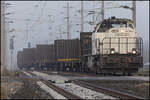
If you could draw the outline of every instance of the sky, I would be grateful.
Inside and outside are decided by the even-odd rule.
[[[12,14],[6,16],[8,22],[9,21],[13,21],[14,23],[9,23],[9,29],[7,26],[7,30],[15,29],[15,31],[13,32],[7,33],[7,44],[9,47],[9,40],[10,36],[15,35],[14,41],[15,41],[14,47],[15,47],[13,55],[14,60],[13,61],[13,66],[16,67],[16,57],[17,51],[21,51],[22,49],[27,47],[27,43],[31,41],[31,47],[36,47],[36,44],[48,44],[52,43],[56,39],[65,39],[66,37],[67,24],[66,19],[67,11],[66,7],[68,2],[70,7],[69,11],[70,19],[70,30],[71,38],[79,38],[80,24],[80,14],[79,9],[80,11],[80,1],[8,1],[6,2],[12,4],[6,8],[6,13],[11,12]],[[140,37],[142,37],[144,41],[144,47],[148,47],[146,46],[149,45],[149,1],[137,1],[137,10],[136,14],[137,20],[136,18],[137,27],[136,29]],[[121,18],[127,18],[131,19],[132,17],[132,13],[130,10],[121,8],[111,8],[120,5],[127,5],[131,7],[131,1],[106,1],[105,4],[105,18],[110,18],[108,17],[115,16]],[[97,11],[95,12],[100,12],[101,8],[101,2],[99,1],[84,1],[84,31],[86,31],[84,32],[93,31],[94,27],[94,25],[90,25],[86,22],[91,21],[92,21],[93,16],[92,15],[86,16],[88,15],[88,11],[93,10]],[[97,17],[98,15],[98,20],[94,19],[96,23],[100,21],[101,20],[101,16],[97,14],[94,16]],[[5,58],[10,62],[10,52],[11,51],[7,50],[8,54],[8,58]],[[149,48],[147,48],[148,50],[144,52],[144,55],[148,55],[146,54],[149,53]],[[28,19],[30,21],[25,21]],[[7,65],[10,66],[10,63]],[[148,59],[145,61],[149,61]]]

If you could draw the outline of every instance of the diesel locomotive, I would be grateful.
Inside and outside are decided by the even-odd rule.
[[[89,37],[83,40],[83,45],[90,45],[86,47],[88,48],[83,48],[82,64],[83,68],[85,66],[88,66],[88,68],[84,68],[84,69],[88,71],[88,69],[96,73],[120,73],[120,72],[125,74],[125,73],[129,74],[132,73],[137,72],[139,68],[143,66],[143,56],[142,58],[143,49],[142,45],[143,43],[142,38],[138,37],[138,33],[136,31],[132,21],[128,19],[123,19],[112,17],[113,18],[106,19],[97,25],[94,32],[89,35],[84,35],[85,37]]]

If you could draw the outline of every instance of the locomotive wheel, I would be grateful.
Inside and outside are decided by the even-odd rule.
[[[116,72],[113,72],[113,75],[116,75]]]
[[[130,73],[128,73],[128,76],[132,76],[132,74]]]
[[[123,76],[127,75],[125,74],[127,73],[123,73]]]

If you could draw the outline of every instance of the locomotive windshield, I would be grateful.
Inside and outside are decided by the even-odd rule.
[[[100,26],[98,30],[98,32],[107,32],[109,29],[114,28],[126,28],[127,26],[127,22],[125,21],[104,21]]]

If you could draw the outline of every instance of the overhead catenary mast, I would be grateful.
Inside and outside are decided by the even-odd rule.
[[[1,3],[1,45],[0,43],[1,47],[0,45],[1,51],[1,62],[0,60],[1,66],[1,72],[2,74],[5,69],[5,1],[0,1]]]
[[[104,20],[104,0],[102,0],[101,3],[101,12],[102,20]]]
[[[84,22],[83,11],[84,7],[83,9],[83,0],[81,0],[81,32],[85,31],[84,30]]]
[[[133,9],[132,14],[132,18],[135,28],[136,26],[136,1],[134,0],[132,2],[132,11]]]
[[[31,43],[29,41],[29,34],[30,36],[29,31],[29,23],[30,19],[25,19],[26,22],[27,20],[26,25],[26,29],[27,41],[27,47],[30,48],[31,47]]]
[[[67,3],[67,39],[71,38],[70,37],[70,30],[69,17],[69,3]]]

